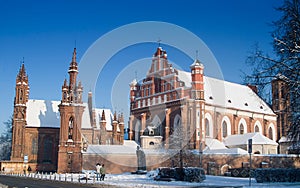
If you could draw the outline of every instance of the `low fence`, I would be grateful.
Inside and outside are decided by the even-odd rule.
[[[1,172],[0,174],[2,175],[15,176],[27,178],[32,178],[41,180],[60,181],[70,182],[79,183],[95,183],[100,180],[100,174],[97,178],[97,174],[77,174],[67,173],[63,174],[53,173],[13,173],[5,173]]]

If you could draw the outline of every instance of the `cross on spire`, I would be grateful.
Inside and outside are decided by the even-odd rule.
[[[158,43],[158,47],[160,47],[161,41],[160,37],[157,42]]]

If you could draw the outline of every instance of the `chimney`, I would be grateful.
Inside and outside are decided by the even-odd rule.
[[[249,84],[247,84],[248,87],[257,94],[258,93],[257,86]]]

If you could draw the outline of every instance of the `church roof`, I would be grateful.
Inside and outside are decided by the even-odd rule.
[[[136,151],[138,144],[134,141],[124,140],[124,144],[122,145],[88,145],[87,151],[83,153],[90,154],[129,154],[136,155]]]
[[[27,123],[26,127],[41,127],[56,128],[60,128],[60,115],[58,105],[62,102],[60,101],[53,101],[41,100],[29,99],[26,105],[27,107],[27,114],[26,119]],[[106,129],[108,130],[112,130],[112,124],[111,126],[113,115],[110,109],[106,109],[94,108],[96,117],[96,122],[97,128],[101,128],[99,123],[101,119],[102,112],[104,109],[106,121]],[[82,103],[85,107],[82,118],[82,128],[91,128],[90,115],[88,109],[88,104],[86,103]]]
[[[205,154],[248,154],[248,152],[247,151],[240,148],[226,148],[224,149],[211,149],[213,150],[208,149],[202,152]]]
[[[27,107],[27,114],[26,119],[27,123],[27,127],[42,127],[59,128],[60,126],[60,115],[58,106],[60,103],[60,101],[51,101],[39,100],[35,100],[29,99],[26,105]]]
[[[225,144],[216,139],[210,138],[206,138],[205,140],[206,148],[209,150],[215,150],[219,149],[217,150],[222,149],[229,149],[224,145]]]
[[[206,104],[228,108],[230,108],[259,113],[273,115],[275,115],[271,108],[251,89],[248,86],[230,82],[206,76],[204,76],[204,92],[205,100]],[[178,76],[180,80],[184,82],[186,87],[191,87],[191,73],[179,70],[178,71]]]
[[[254,132],[256,133],[250,133],[240,134],[230,135],[226,137],[223,141],[226,146],[232,146],[243,145],[247,145],[249,139],[252,139],[252,144],[255,145],[263,145],[261,144],[268,145],[279,145],[276,142],[266,137],[260,133],[258,132]]]

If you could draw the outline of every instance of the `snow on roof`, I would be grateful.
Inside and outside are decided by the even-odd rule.
[[[250,133],[240,134],[230,135],[226,137],[223,141],[226,146],[246,145],[248,144],[248,140],[251,139],[252,139],[252,144],[255,145],[259,145],[263,144],[268,145],[279,145],[276,142],[266,137],[260,133],[258,132],[254,132],[256,133]]]
[[[58,105],[62,102],[58,101],[53,101],[39,100],[29,99],[26,105],[27,107],[27,114],[26,119],[27,123],[27,127],[41,127],[60,128],[60,116],[59,109]],[[105,114],[106,122],[106,129],[108,130],[112,130],[112,124],[111,126],[112,120],[113,114],[112,114],[110,109],[106,109],[102,109],[95,108],[96,118],[96,122],[97,128],[101,128],[99,123],[101,119],[102,113],[103,110],[104,110]],[[85,103],[81,104],[85,107],[84,110],[82,117],[82,128],[91,128],[90,116],[87,103]]]
[[[248,152],[247,151],[240,148],[227,148],[225,149],[215,149],[209,150],[209,149],[204,151],[203,153],[206,154],[248,154]]]
[[[26,127],[46,127],[59,128],[60,126],[60,115],[58,110],[58,106],[60,103],[60,101],[55,101],[35,100],[28,100],[27,105],[26,103],[27,109],[27,114],[26,119],[27,123]]]
[[[106,130],[112,130],[112,128],[113,114],[110,109],[101,109],[95,108],[96,118],[96,120],[97,128],[100,124],[100,122],[103,110],[104,110],[106,123]]]
[[[90,116],[88,106],[88,104],[87,103],[83,103],[84,108],[85,106],[82,116],[82,123],[81,128],[91,128],[92,126],[91,127]]]
[[[231,108],[260,113],[272,115],[275,115],[271,108],[251,89],[247,86],[239,84],[204,76],[204,93],[206,104],[209,104],[217,106],[221,106],[227,108]],[[191,73],[179,70],[178,71],[178,76],[180,80],[184,82],[186,87],[191,87]]]
[[[286,138],[288,137],[282,136],[278,142],[281,143],[286,142],[290,142],[290,139]]]
[[[87,151],[83,153],[88,154],[132,154],[136,155],[136,151],[138,144],[134,141],[124,140],[124,145],[88,145]]]
[[[216,139],[210,138],[206,138],[205,141],[207,148],[207,149],[211,150],[222,149],[226,149],[228,148],[224,145],[225,144]]]
[[[178,70],[178,76],[180,80],[184,82],[186,87],[190,87],[192,86],[191,83],[191,73],[184,71]]]
[[[103,109],[104,110],[106,122],[106,129],[108,130],[112,130],[112,121],[113,115],[110,109],[106,109],[94,108],[95,112],[96,125],[99,130],[100,126],[100,122],[102,114]],[[83,128],[87,129],[92,127],[91,124],[90,120],[90,116],[88,108],[88,104],[87,103],[83,103],[83,104],[85,107],[82,118],[82,128]]]

